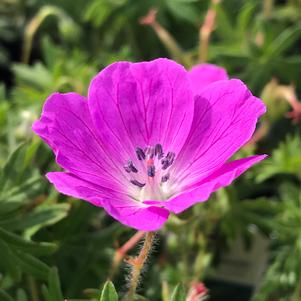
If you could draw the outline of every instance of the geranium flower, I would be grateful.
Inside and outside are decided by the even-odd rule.
[[[192,282],[186,298],[186,301],[203,301],[208,300],[209,296],[208,295],[208,290],[204,284],[205,283],[199,282]]]
[[[47,99],[40,119],[34,123],[33,130],[53,149],[57,162],[65,171],[47,173],[47,178],[61,193],[85,200],[96,206],[104,208],[108,214],[127,226],[146,231],[152,231],[160,228],[168,218],[170,212],[178,214],[194,204],[207,200],[212,192],[229,184],[249,167],[263,159],[265,155],[254,156],[228,162],[232,155],[252,137],[258,117],[265,112],[265,107],[261,100],[253,96],[241,81],[236,79],[228,80],[225,72],[211,65],[200,66],[188,73],[181,65],[167,59],[158,59],[153,61],[140,63],[118,62],[109,66],[99,73],[91,82],[87,98],[75,93],[54,93]]]

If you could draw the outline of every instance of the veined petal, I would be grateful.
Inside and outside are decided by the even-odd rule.
[[[70,173],[64,172],[50,172],[46,174],[47,179],[53,184],[58,191],[66,195],[77,198],[84,199],[94,205],[100,207],[102,207],[103,198],[112,195],[112,192],[108,191],[107,190],[105,196],[101,190],[100,192],[100,187],[90,182],[84,180]]]
[[[107,151],[105,145],[100,142],[93,124],[91,118],[87,102],[85,98],[75,93],[65,93],[67,94],[53,93],[47,100],[44,106],[41,118],[33,124],[33,131],[51,146],[56,156],[56,161],[60,166],[76,175],[86,179],[90,182],[97,183],[101,182],[103,186],[110,188],[114,186],[117,190],[121,189],[122,180],[122,170],[117,172],[123,167],[114,163]]]
[[[265,106],[261,100],[253,96],[244,84],[239,80],[227,80],[214,83],[205,88],[200,95],[195,98],[195,113],[190,133],[182,150],[177,160],[174,172],[178,175],[176,181],[182,185],[189,185],[199,181],[213,172],[223,164],[241,147],[250,139],[255,129],[258,117],[265,112]]]
[[[153,205],[162,206],[167,209],[177,214],[185,210],[196,203],[203,202],[209,198],[211,193],[217,190],[222,187],[228,186],[238,177],[249,168],[253,165],[266,158],[266,155],[259,155],[241,159],[230,162],[223,165],[208,177],[202,180],[190,189],[179,194],[166,201],[145,201],[146,204]]]
[[[126,194],[122,194],[89,182],[69,173],[61,172],[51,172],[47,174],[48,180],[53,184],[57,190],[66,195],[85,200],[94,205],[99,207],[103,207],[109,215],[116,219],[123,224],[134,228],[138,230],[149,231],[153,231],[159,229],[166,221],[168,219],[169,213],[166,209],[144,204],[130,199]]]
[[[99,73],[93,80],[90,86],[88,97],[89,106],[95,126],[102,141],[108,141],[112,156],[122,158],[123,162],[132,156],[135,148],[161,143],[164,149],[179,152],[188,135],[193,117],[194,102],[186,70],[175,62],[165,59],[159,59],[149,62],[136,63],[122,62],[112,64]]]
[[[193,67],[188,73],[191,84],[191,86],[195,95],[197,95],[207,86],[212,83],[216,81],[223,80],[227,80],[228,78],[227,72],[224,68],[211,64],[201,64]]]
[[[117,220],[123,224],[138,230],[147,231],[155,231],[161,228],[167,220],[169,215],[169,211],[167,209],[145,204],[128,199],[107,199],[103,202],[103,206],[107,213]]]

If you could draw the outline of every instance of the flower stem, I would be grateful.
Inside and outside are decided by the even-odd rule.
[[[138,242],[142,239],[145,234],[145,232],[141,231],[139,231],[135,233],[135,235],[130,238],[123,246],[116,250],[112,265],[110,277],[108,278],[112,278],[120,264],[123,259],[126,255],[129,250],[136,246]]]
[[[157,20],[156,18],[158,10],[154,8],[151,8],[146,16],[140,18],[139,23],[143,25],[147,25],[152,27],[155,32],[160,40],[172,57],[174,59],[180,63],[184,65],[189,65],[186,63],[188,63],[184,52],[177,42],[174,38],[169,31],[162,26]]]
[[[126,301],[134,301],[134,298],[135,294],[138,284],[141,272],[142,269],[148,256],[152,246],[154,240],[155,234],[155,232],[148,232],[145,234],[145,238],[144,243],[142,247],[138,256],[133,258],[128,259],[127,261],[132,267],[131,279],[130,283],[130,287],[126,297]]]
[[[272,12],[274,4],[274,0],[264,0],[263,3],[263,14],[265,18],[269,18]]]
[[[211,5],[206,14],[204,22],[199,31],[199,38],[200,42],[199,51],[199,59],[200,63],[205,63],[207,60],[209,44],[211,34],[214,29],[216,21],[216,13],[217,15],[216,8],[217,6],[221,0],[211,0]]]

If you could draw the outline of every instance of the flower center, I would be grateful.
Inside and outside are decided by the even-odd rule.
[[[129,181],[135,189],[134,197],[140,201],[151,199],[166,199],[168,196],[168,183],[170,179],[169,167],[174,163],[175,157],[175,152],[170,151],[165,155],[161,144],[157,144],[154,146],[148,146],[144,149],[137,147],[135,151],[136,153],[136,157],[134,161],[130,160],[124,165],[124,169],[129,176]]]

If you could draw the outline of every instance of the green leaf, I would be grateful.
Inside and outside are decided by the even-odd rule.
[[[176,17],[180,19],[187,21],[185,22],[190,22],[192,23],[197,21],[199,16],[197,10],[196,12],[196,7],[193,6],[191,2],[195,2],[193,1],[173,0],[166,0],[165,3],[170,12]]]
[[[101,301],[118,301],[118,296],[114,286],[112,282],[111,281],[107,281],[104,285],[104,286],[101,293],[100,300]]]
[[[37,89],[43,88],[51,85],[53,78],[51,73],[44,65],[40,63],[37,63],[32,66],[30,66],[22,64],[16,64],[12,67],[16,75],[17,79],[17,81],[21,81],[36,88]]]
[[[265,56],[269,58],[274,58],[279,56],[285,52],[288,49],[300,38],[301,34],[301,27],[300,25],[295,27],[291,27],[282,32],[268,47],[265,52]]]
[[[217,15],[217,29],[216,27],[217,32],[224,41],[227,42],[233,41],[236,38],[235,33],[236,33],[234,28],[231,22],[230,18],[225,10],[221,5],[217,5],[216,7]]]
[[[24,161],[25,148],[25,144],[21,144],[11,155],[8,160],[3,169],[3,171],[1,175],[0,184],[0,190],[6,189],[8,185],[9,186],[10,182],[11,181],[8,181],[13,179],[18,178],[19,170],[20,166],[22,166]]]
[[[50,300],[53,301],[60,301],[64,300],[61,289],[59,277],[58,273],[57,268],[53,267],[50,271],[48,280],[49,286],[49,292]]]
[[[1,201],[10,201],[8,202],[16,201],[20,202],[24,204],[24,200],[30,199],[37,194],[40,190],[42,186],[42,180],[40,175],[31,177],[28,178],[23,180],[21,184],[16,182],[12,183],[13,187],[7,188],[5,190],[1,195]]]
[[[1,225],[3,221],[11,215],[13,214],[21,208],[24,204],[18,201],[2,200],[0,198],[0,221],[1,219],[0,225]]]
[[[25,291],[25,290],[20,288],[20,289],[17,290],[17,295],[16,300],[19,301],[29,301],[28,297],[27,299],[27,295]]]
[[[261,182],[278,174],[289,174],[294,175],[301,178],[301,173],[300,169],[301,165],[301,140],[298,135],[294,136],[286,136],[285,142],[280,143],[279,147],[274,150],[270,158],[264,162],[261,166],[261,172],[257,176],[257,181]]]
[[[22,252],[14,251],[14,255],[16,255],[16,260],[20,267],[24,272],[29,274],[35,277],[43,280],[47,280],[49,275],[50,269],[47,265],[37,258],[32,256],[33,255],[27,254]]]
[[[0,263],[0,265],[4,267],[9,274],[14,278],[20,279],[20,270],[18,266],[16,264],[16,259],[13,253],[8,245],[4,242],[0,240],[0,258],[5,258],[5,260],[1,260]]]
[[[186,297],[185,289],[184,288],[182,284],[178,284],[175,288],[173,292],[171,297],[171,301],[185,301]]]
[[[19,216],[8,221],[4,223],[0,223],[1,226],[5,226],[6,229],[13,231],[22,230],[26,229],[25,232],[25,237],[29,238],[42,228],[46,226],[51,225],[59,221],[64,218],[67,214],[71,204],[64,203],[66,204],[47,204],[36,207],[33,211],[28,213],[24,216]]]
[[[239,31],[240,29],[241,34],[245,34],[245,32],[248,28],[249,25],[252,21],[252,17],[258,5],[258,3],[246,2],[246,3],[242,8],[237,18],[237,25],[236,27]]]
[[[4,291],[5,290],[0,289],[0,300],[3,301],[14,301],[14,299]]]
[[[51,254],[57,249],[57,245],[56,245],[52,243],[45,243],[47,242],[38,243],[26,240],[25,240],[19,236],[10,232],[9,232],[2,228],[0,228],[0,238],[3,239],[6,243],[14,246],[18,249],[26,252],[30,252],[33,254],[40,255],[44,255]]]

